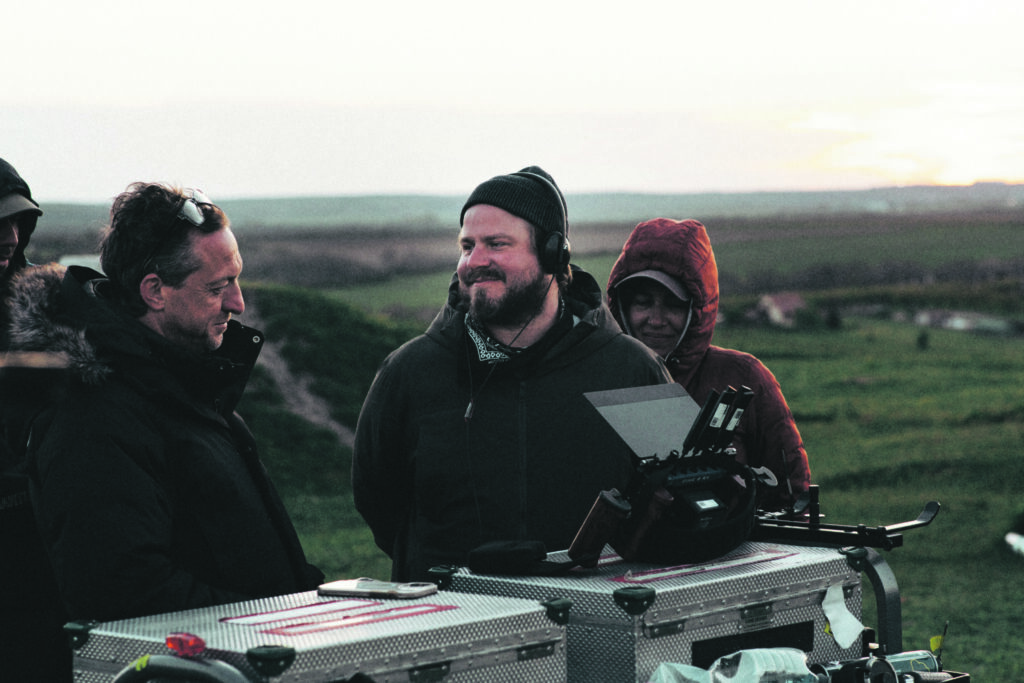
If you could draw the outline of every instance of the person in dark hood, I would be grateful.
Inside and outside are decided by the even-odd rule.
[[[0,660],[0,677],[7,681],[71,681],[71,651],[62,630],[64,618],[47,557],[36,527],[19,445],[8,431],[8,423],[16,423],[15,415],[26,409],[32,392],[7,381],[9,373],[22,373],[21,363],[5,356],[0,364],[0,423],[3,427],[3,439],[0,443],[0,563]],[[28,185],[11,164],[0,158],[0,351],[6,352],[9,346],[7,302],[11,280],[29,264],[25,251],[42,212]]]
[[[540,542],[548,550],[567,549],[600,491],[627,485],[633,469],[628,448],[582,394],[588,392],[671,382],[662,362],[644,345],[622,333],[612,319],[595,278],[571,263],[564,195],[544,169],[532,166],[482,182],[471,194],[462,209],[458,241],[461,254],[446,304],[425,332],[387,356],[366,397],[357,425],[352,472],[355,505],[373,532],[377,545],[392,558],[392,577],[397,580],[422,580],[433,565],[466,564],[471,550],[491,541]]]
[[[793,416],[774,375],[754,355],[711,345],[719,307],[718,271],[707,230],[700,221],[659,218],[638,224],[627,239],[608,279],[607,292],[609,306],[622,329],[643,342],[662,357],[673,377],[699,405],[714,391],[748,386],[755,395],[742,416],[733,444],[739,461],[754,467],[768,467],[778,484],[759,488],[759,502],[764,509],[779,510],[791,507],[810,486],[811,476],[807,455]]]
[[[11,345],[18,350],[64,352],[70,374],[64,393],[34,419],[27,455],[32,467],[33,507],[69,619],[111,620],[207,606],[314,589],[324,575],[306,562],[297,534],[257,454],[255,440],[235,409],[263,344],[263,334],[233,319],[245,310],[239,282],[243,262],[225,213],[201,193],[148,183],[135,183],[115,199],[100,251],[103,275],[86,267],[50,265],[28,268],[13,282],[11,296]]]
[[[0,295],[6,300],[6,292],[11,278],[27,265],[25,250],[36,227],[37,221],[42,212],[38,204],[33,198],[29,187],[12,165],[0,158]],[[0,315],[0,350],[5,350],[7,345],[7,318],[5,309]]]

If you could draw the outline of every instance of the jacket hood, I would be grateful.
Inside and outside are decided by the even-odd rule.
[[[0,218],[17,213],[25,213],[24,217],[19,222],[19,244],[4,277],[8,278],[27,264],[24,253],[36,226],[38,216],[43,215],[37,204],[32,198],[31,191],[28,185],[11,165],[4,160],[0,158]]]
[[[263,343],[262,334],[231,320],[221,348],[208,357],[184,351],[109,302],[102,294],[107,281],[101,273],[79,266],[66,267],[52,263],[25,269],[13,282],[9,300],[11,349],[22,351],[44,351],[63,354],[71,375],[87,384],[101,384],[111,373],[118,372],[147,391],[150,378],[165,373],[167,367],[175,368],[175,375],[183,388],[191,394],[220,395],[231,404],[239,398]]]
[[[680,282],[691,296],[692,317],[686,332],[666,362],[674,377],[684,384],[693,374],[711,343],[718,312],[719,298],[717,266],[705,225],[696,220],[689,219],[680,221],[663,218],[657,218],[637,225],[627,239],[611,271],[607,287],[609,307],[616,321],[625,330],[618,285],[629,276],[645,270],[656,270],[666,273]]]
[[[93,346],[86,340],[85,327],[76,321],[66,308],[61,296],[62,285],[67,269],[63,266],[53,263],[25,269],[12,283],[9,299],[11,348],[23,351],[49,352],[64,355],[69,370],[87,384],[98,384],[111,369],[100,361]]]

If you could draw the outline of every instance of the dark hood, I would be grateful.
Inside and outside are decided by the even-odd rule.
[[[615,319],[624,329],[621,304],[615,287],[630,275],[645,270],[659,270],[677,279],[692,296],[692,320],[683,338],[665,361],[676,380],[685,384],[696,369],[711,343],[718,312],[719,298],[717,266],[705,226],[698,221],[690,219],[679,221],[663,218],[657,218],[637,225],[628,238],[610,274],[607,289],[609,306]]]
[[[19,194],[37,207],[35,211],[27,210],[24,217],[19,223],[19,244],[9,267],[0,280],[9,278],[15,273],[26,265],[25,250],[35,229],[38,217],[42,212],[38,209],[38,203],[33,200],[29,186],[9,163],[0,158],[0,199],[13,194]]]

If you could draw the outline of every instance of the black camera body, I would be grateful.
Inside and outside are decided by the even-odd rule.
[[[609,544],[623,559],[665,564],[703,561],[726,553],[747,538],[754,524],[757,481],[749,468],[737,462],[731,444],[734,431],[753,394],[749,388],[736,389],[729,387],[723,392],[711,392],[693,423],[680,450],[663,457],[637,458],[633,480],[626,491],[611,490],[600,493],[569,549],[569,558],[584,566],[594,566],[604,546]]]

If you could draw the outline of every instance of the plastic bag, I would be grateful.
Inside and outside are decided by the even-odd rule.
[[[803,651],[793,648],[766,648],[743,650],[718,658],[707,671],[694,666],[675,663],[661,663],[650,677],[648,683],[816,683],[820,680],[807,666],[806,655]]]
[[[661,663],[649,678],[648,683],[711,683],[710,672],[691,665],[672,663]]]
[[[711,683],[817,683],[819,678],[808,669],[805,652],[794,648],[766,648],[745,650],[718,659],[709,669]]]

